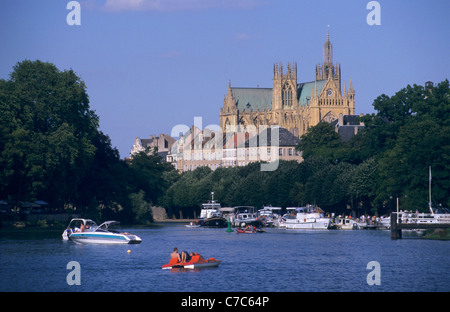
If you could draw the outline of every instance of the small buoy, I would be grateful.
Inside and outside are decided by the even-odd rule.
[[[127,253],[131,253],[131,250],[127,250]]]

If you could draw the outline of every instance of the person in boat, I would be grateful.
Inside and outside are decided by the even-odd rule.
[[[252,225],[247,225],[244,229],[245,231],[250,232],[255,230],[255,227],[251,226]]]
[[[193,254],[192,252],[188,254],[186,251],[182,251],[181,254],[181,262],[184,263],[185,263],[190,261]]]
[[[173,252],[172,252],[170,256],[171,256],[171,259],[176,258],[178,259],[178,262],[181,262],[180,254],[178,253],[178,249],[179,248],[175,247]]]

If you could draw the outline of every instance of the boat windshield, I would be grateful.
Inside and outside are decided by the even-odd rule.
[[[68,227],[69,229],[76,230],[78,229],[79,230],[83,228],[84,231],[95,231],[98,227],[98,225],[93,221],[89,219],[72,219]]]
[[[238,206],[234,207],[234,209],[235,213],[239,214],[240,213],[254,213],[254,207],[252,206]]]
[[[270,215],[279,213],[281,211],[281,207],[274,207],[268,206],[270,207],[263,207],[263,209],[258,210],[258,212],[261,216],[262,215],[270,216]]]
[[[203,209],[217,209],[221,208],[221,207],[220,203],[215,203],[217,202],[214,201],[210,202],[202,204]]]
[[[306,213],[308,212],[308,208],[306,207],[287,207],[286,209],[290,215],[300,213]]]
[[[110,227],[113,228],[119,226],[120,222],[116,221],[107,221],[98,226],[98,230],[105,231],[111,231]]]

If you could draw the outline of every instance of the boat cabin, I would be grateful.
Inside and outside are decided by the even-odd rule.
[[[358,225],[356,221],[350,218],[346,217],[340,217],[335,220],[334,225],[335,225],[337,229],[350,230],[354,229],[358,229]]]
[[[287,213],[282,217],[287,220],[287,219],[308,218],[324,218],[324,212],[321,208],[317,206],[308,205],[304,207],[286,207]]]
[[[253,219],[257,218],[257,214],[253,206],[237,206],[233,208],[236,216],[236,219],[242,219],[242,220],[251,218]]]
[[[234,224],[236,226],[243,226],[248,225],[261,226],[262,224],[258,217],[258,215],[255,211],[255,210],[253,206],[237,206],[233,208],[235,213]]]
[[[271,217],[280,213],[282,208],[280,207],[264,206],[262,209],[258,210],[258,214],[261,216]]]
[[[264,206],[262,209],[258,210],[258,213],[259,217],[265,226],[275,226],[275,222],[277,222],[281,217],[280,213],[282,209],[281,207]]]
[[[220,210],[221,206],[219,202],[218,204],[217,202],[213,200],[206,203],[202,204],[202,210],[201,208],[200,218],[205,219],[215,217],[220,217],[222,216],[222,212]]]

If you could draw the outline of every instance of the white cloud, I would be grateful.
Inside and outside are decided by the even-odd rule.
[[[198,10],[217,8],[227,8],[250,9],[258,5],[258,0],[107,0],[103,7],[106,11],[175,11]]]

